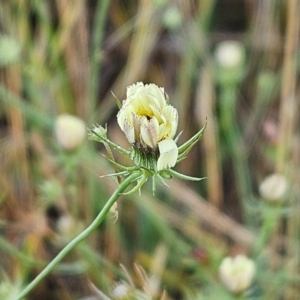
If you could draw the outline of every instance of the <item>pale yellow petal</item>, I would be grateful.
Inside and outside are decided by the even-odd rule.
[[[149,104],[150,107],[152,111],[153,116],[158,119],[159,124],[166,122],[166,119],[162,112],[162,110],[155,105],[151,104]]]
[[[159,124],[156,118],[153,118],[149,120],[145,117],[144,116],[141,126],[141,138],[144,143],[148,146],[152,148],[156,148],[157,147],[158,137],[159,128]]]
[[[124,131],[124,125],[125,121],[129,123],[130,124],[132,124],[132,115],[133,111],[131,105],[126,105],[121,108],[122,109],[118,112],[117,117],[117,121],[121,129]]]
[[[149,105],[150,104],[154,101],[151,99],[151,95],[148,94],[144,91],[142,91],[137,95],[136,102],[138,102],[139,110],[139,114],[142,115],[150,117],[154,116],[153,115],[152,111]]]
[[[178,124],[178,112],[173,106],[169,105],[168,105],[163,108],[162,112],[166,118],[168,123],[170,123],[170,138],[173,138],[175,135],[177,130]]]
[[[157,162],[157,169],[158,171],[175,166],[178,156],[178,149],[176,143],[173,141],[175,140],[168,139],[161,141],[158,144],[159,151],[160,155]]]
[[[135,132],[135,128],[133,120],[133,117],[134,113],[132,112],[132,108],[130,105],[126,105],[122,107],[117,116],[117,121],[121,129],[125,134],[127,139],[131,144],[134,143],[135,139],[136,139],[137,135]]]
[[[157,85],[153,84],[147,84],[149,85],[145,85],[145,92],[149,95],[151,95],[151,102],[161,109],[166,105],[166,101],[163,88],[159,88]]]
[[[117,120],[118,124],[122,131],[124,130],[124,126],[125,118],[124,111],[122,111],[122,109],[118,112],[117,116]]]
[[[132,124],[129,124],[125,119],[124,126],[123,132],[124,132],[126,137],[129,142],[129,143],[133,144],[135,141],[135,137],[134,128]]]
[[[137,91],[142,89],[144,88],[144,84],[142,82],[138,82],[136,83],[131,85],[127,87],[126,95],[128,99],[129,98],[134,95]]]
[[[158,140],[160,141],[166,139],[170,139],[171,125],[168,123],[162,123],[159,127],[159,135]]]
[[[133,126],[134,128],[135,142],[141,142],[140,130],[142,122],[142,121],[144,117],[139,116],[133,113],[132,114]]]

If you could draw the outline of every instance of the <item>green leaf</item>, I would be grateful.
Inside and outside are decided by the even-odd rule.
[[[178,148],[178,158],[177,162],[178,162],[184,159],[196,143],[201,140],[207,125],[207,121],[204,126],[200,129],[198,133],[197,133],[191,138],[186,142]]]

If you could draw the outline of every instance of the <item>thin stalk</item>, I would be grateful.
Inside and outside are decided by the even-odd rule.
[[[119,197],[124,190],[134,181],[141,175],[138,173],[133,173],[122,182],[115,191],[105,205],[98,215],[90,225],[81,233],[66,245],[59,253],[42,271],[29,285],[27,285],[17,298],[16,300],[21,300],[33,290],[60,262],[75,246],[89,236],[99,225],[104,219],[112,206]]]
[[[33,267],[33,266],[42,268],[46,266],[48,262],[41,260],[39,260],[18,250],[4,238],[5,237],[0,236],[0,249],[6,253],[8,255],[15,259],[21,264],[25,266]],[[79,261],[72,263],[65,263],[61,264],[57,267],[56,272],[60,274],[68,272],[70,272],[70,270],[74,270],[78,269],[79,264],[81,267],[83,263]]]
[[[257,241],[253,251],[254,257],[255,257],[259,256],[261,252],[265,245],[267,245],[269,241],[274,233],[276,229],[276,225],[279,218],[278,214],[274,211],[268,212],[263,221],[263,225],[260,230],[259,235],[257,238]]]
[[[246,207],[245,199],[246,199],[251,195],[250,178],[250,173],[244,148],[244,144],[242,138],[242,134],[237,121],[236,120],[235,115],[237,100],[237,91],[236,93],[237,86],[227,86],[224,84],[221,91],[221,102],[220,100],[221,117],[220,124],[221,122],[221,127],[224,133],[226,145],[226,150],[230,152],[225,154],[230,157],[231,157],[233,165],[234,170],[234,174],[236,178],[237,182],[237,189],[239,194],[239,198],[242,199],[243,213],[247,223],[252,221],[249,216]]]
[[[99,85],[99,71],[101,66],[102,60],[100,53],[101,53],[101,48],[103,40],[105,29],[105,24],[108,14],[108,9],[110,4],[110,0],[104,0],[98,2],[95,13],[95,17],[93,27],[92,47],[91,52],[91,59],[90,63],[91,67],[90,76],[89,97],[90,105],[90,116],[96,108],[98,87]]]
[[[0,104],[1,102],[8,106],[15,106],[21,109],[22,114],[24,115],[27,122],[39,124],[39,126],[44,128],[47,129],[51,129],[53,125],[53,120],[52,122],[51,118],[47,117],[34,106],[23,99],[7,90],[7,89],[4,85],[0,83]]]

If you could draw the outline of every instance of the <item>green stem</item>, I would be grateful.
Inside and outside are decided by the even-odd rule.
[[[268,241],[274,232],[275,228],[276,228],[277,218],[278,218],[277,215],[269,212],[268,213],[265,217],[263,225],[261,229],[255,246],[253,251],[254,255],[254,257],[258,256],[261,252],[265,245],[267,245]]]
[[[93,130],[92,131],[93,135],[90,136],[91,140],[97,141],[101,143],[106,143],[114,149],[127,156],[129,156],[131,152],[131,151],[126,150],[120,146],[109,140],[107,137],[103,136],[102,136]]]
[[[105,31],[105,25],[108,14],[107,12],[109,8],[110,2],[109,0],[102,0],[104,1],[99,1],[96,7],[95,14],[94,22],[92,30],[92,40],[91,59],[90,64],[91,68],[90,75],[90,81],[89,79],[90,84],[89,89],[90,113],[94,113],[97,105],[97,98],[99,82],[99,77],[100,72],[99,72],[103,59],[101,56],[101,48]]]
[[[115,202],[123,191],[134,181],[141,175],[138,173],[133,173],[122,182],[115,191],[105,205],[93,222],[81,233],[66,245],[58,254],[42,271],[20,294],[17,298],[17,300],[21,300],[33,290],[42,280],[44,278],[50,273],[69,252],[80,242],[90,235],[92,231],[94,231],[104,219],[108,213],[110,209]]]

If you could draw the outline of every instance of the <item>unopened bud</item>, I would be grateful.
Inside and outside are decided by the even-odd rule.
[[[13,38],[9,36],[3,35],[0,34],[0,66],[6,66],[15,62],[19,59],[21,49],[20,46],[17,41]]]
[[[272,201],[274,202],[282,200],[286,194],[287,193],[288,185],[286,178],[282,175],[278,174],[274,174],[267,176],[260,185],[259,187],[259,191],[262,198],[268,201]]]
[[[58,142],[65,150],[71,151],[75,149],[82,144],[85,138],[86,134],[86,125],[82,120],[77,117],[69,115],[63,114],[65,115],[60,115],[57,119],[55,123],[55,135]]]
[[[215,53],[215,57],[217,62],[219,66],[228,69],[235,68],[239,66],[243,63],[244,59],[244,48],[242,44],[240,42],[236,41],[225,41],[218,44]]]
[[[230,291],[234,293],[239,293],[249,288],[252,282],[253,278],[255,274],[255,266],[254,262],[250,259],[243,255],[237,255],[235,258],[227,257],[223,260],[220,266],[219,271],[220,278],[223,283],[227,288]]]

